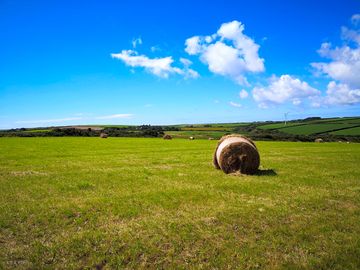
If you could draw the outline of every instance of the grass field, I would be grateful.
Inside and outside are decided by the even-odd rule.
[[[299,135],[308,135],[312,134],[330,132],[334,130],[340,129],[351,128],[359,124],[338,123],[325,123],[323,124],[310,124],[306,125],[294,126],[283,128],[281,129],[281,133],[282,132]]]
[[[360,130],[356,127],[360,125],[360,117],[347,117],[345,118],[329,118],[309,121],[293,122],[288,122],[286,126],[282,123],[275,123],[262,125],[257,128],[264,130],[277,130],[286,133],[296,135],[308,135],[324,133],[328,133],[334,135],[343,135],[360,136]]]
[[[226,175],[212,167],[211,160],[216,141],[175,139],[171,140],[135,138],[82,138],[76,137],[50,138],[0,138],[0,269],[81,269],[85,268],[110,269],[280,269],[360,269],[360,144],[269,142],[257,142],[261,157],[261,170],[258,175],[250,176]]]
[[[218,139],[222,137],[224,134],[229,133],[231,132],[226,131],[211,131],[213,130],[205,131],[206,130],[200,131],[194,131],[188,130],[184,131],[168,131],[164,133],[171,135],[175,138],[188,138],[192,136],[196,138],[197,139],[204,139],[213,138]]]
[[[336,135],[341,135],[358,136],[360,133],[360,127],[353,127],[355,128],[351,128],[343,130],[342,130],[331,132],[331,134]]]

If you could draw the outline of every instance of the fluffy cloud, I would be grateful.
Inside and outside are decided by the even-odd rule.
[[[318,51],[321,56],[329,59],[329,62],[317,62],[311,64],[315,69],[318,72],[325,75],[333,80],[328,85],[326,94],[328,95],[323,100],[325,104],[333,105],[334,104],[342,105],[360,103],[359,95],[360,83],[360,31],[359,27],[360,18],[360,14],[354,14],[351,19],[353,26],[353,30],[346,27],[342,27],[342,37],[345,43],[343,46],[333,48],[330,43],[323,43]]]
[[[233,80],[242,85],[249,85],[244,74],[249,73],[260,72],[264,71],[264,59],[260,58],[258,54],[259,46],[250,38],[243,33],[244,29],[244,25],[240,22],[236,21],[222,24],[217,33],[209,36],[194,36],[185,40],[185,51],[191,55],[199,55],[202,62],[208,65],[209,70],[214,73],[232,78]]]
[[[139,55],[136,51],[132,50],[124,50],[117,54],[111,54],[112,57],[123,61],[127,65],[131,67],[142,67],[149,72],[159,77],[164,78],[168,78],[170,74],[177,74],[182,75],[187,78],[195,78],[200,75],[194,70],[189,68],[189,65],[184,65],[183,69],[176,67],[172,65],[174,61],[171,56],[167,57],[159,58],[150,58],[144,55]]]
[[[229,104],[230,106],[238,108],[242,107],[242,105],[238,103],[236,103],[232,101],[230,101]]]
[[[323,43],[319,51],[318,51],[321,56],[325,57],[330,58],[331,61],[327,63],[323,62],[311,64],[315,69],[326,75],[334,80],[347,84],[351,87],[360,87],[360,53],[359,42],[357,47],[353,49],[346,45],[332,49],[330,43]],[[360,35],[358,35],[359,39],[360,42]]]
[[[328,84],[327,89],[327,95],[325,98],[325,103],[331,105],[335,104],[340,105],[349,105],[353,104],[360,103],[360,88],[356,89],[350,89],[348,85],[346,84],[342,84],[340,83],[338,84],[334,81],[332,81]]]
[[[264,87],[255,87],[252,92],[254,100],[259,103],[260,108],[266,108],[270,104],[280,104],[285,102],[290,101],[295,105],[299,105],[303,99],[320,95],[320,91],[312,87],[307,83],[300,80],[289,75],[283,75],[280,77],[272,77],[268,86]]]

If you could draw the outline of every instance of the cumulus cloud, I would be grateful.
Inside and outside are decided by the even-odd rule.
[[[319,73],[332,79],[327,88],[327,95],[324,99],[324,104],[352,104],[359,103],[360,75],[360,31],[359,26],[360,18],[360,14],[356,14],[352,16],[351,20],[353,24],[353,28],[342,27],[342,37],[344,41],[343,45],[339,47],[334,47],[329,43],[322,43],[320,48],[318,51],[319,55],[330,60],[327,62],[319,62],[311,63],[311,66]]]
[[[349,105],[353,104],[360,103],[360,88],[356,89],[350,89],[349,85],[340,83],[337,84],[335,81],[331,81],[328,85],[327,88],[327,92],[326,90],[327,95],[325,98],[325,103],[331,105],[335,104],[340,105]]]
[[[283,75],[279,77],[272,77],[268,86],[264,87],[255,87],[252,92],[254,100],[259,103],[259,107],[263,108],[267,108],[271,104],[281,104],[290,101],[295,105],[299,105],[303,99],[320,95],[320,91],[312,87],[307,83],[289,75]]]
[[[207,36],[195,36],[188,38],[185,42],[185,51],[190,55],[199,55],[201,61],[207,65],[210,71],[216,74],[229,77],[239,84],[244,85],[248,85],[245,75],[247,73],[261,72],[265,70],[264,63],[264,59],[260,58],[258,52],[260,46],[254,42],[254,40],[250,38],[243,33],[244,29],[244,25],[238,21],[234,21],[222,24],[217,33]]]
[[[195,70],[189,68],[189,66],[185,66],[183,69],[173,66],[174,59],[170,56],[161,58],[150,58],[145,55],[139,55],[136,51],[132,50],[122,50],[121,53],[115,54],[111,54],[112,57],[123,61],[127,65],[134,68],[139,67],[145,68],[149,72],[159,77],[164,78],[168,78],[170,74],[177,74],[182,75],[187,78],[195,78],[199,76]]]
[[[129,118],[133,116],[133,114],[112,114],[114,115],[99,116],[94,118],[97,119],[114,119],[123,118],[121,119],[125,118]]]
[[[326,75],[332,79],[340,82],[345,83],[352,87],[360,87],[360,49],[358,45],[356,48],[351,48],[346,45],[332,49],[330,43],[323,43],[318,51],[321,56],[329,58],[331,62],[319,62],[311,64],[315,69],[321,73]]]
[[[244,89],[242,89],[239,94],[240,98],[243,99],[247,98],[248,96],[248,92]]]
[[[242,105],[238,103],[236,103],[232,101],[230,101],[229,104],[230,106],[238,108],[242,107]]]

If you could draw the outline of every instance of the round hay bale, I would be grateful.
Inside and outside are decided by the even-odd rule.
[[[192,136],[188,138],[190,139],[188,140],[192,140],[196,139]]]
[[[108,138],[108,134],[104,133],[100,133],[100,138]]]
[[[322,138],[316,138],[315,141],[317,143],[323,143],[324,142]]]
[[[214,138],[210,137],[209,136],[208,140],[214,140]]]
[[[172,138],[172,136],[168,134],[165,134],[163,137],[164,140],[171,140]]]
[[[232,173],[239,172],[243,174],[253,174],[257,171],[260,164],[260,157],[256,146],[252,140],[241,135],[235,134],[230,134],[222,137],[219,141],[215,150],[213,158],[213,163],[216,169],[220,169],[227,174]]]

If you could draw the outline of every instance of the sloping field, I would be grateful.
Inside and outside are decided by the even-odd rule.
[[[194,127],[190,128],[188,127],[184,127],[180,129],[183,131],[232,131],[233,129],[234,128],[228,127]]]
[[[355,128],[344,129],[346,130],[341,130],[333,132],[331,132],[331,134],[336,135],[341,135],[356,136],[360,136],[360,127],[353,127]]]
[[[213,130],[207,131],[205,130],[201,131],[197,131],[187,130],[185,131],[167,131],[166,134],[168,134],[176,138],[188,138],[192,136],[198,139],[203,139],[214,138],[218,139],[222,137],[225,134],[229,132],[225,131],[211,131]]]
[[[238,176],[226,175],[212,167],[211,160],[216,141],[200,140],[193,141],[178,139],[171,140],[134,138],[89,138],[67,137],[63,138],[0,138],[0,269],[284,269],[360,269],[360,166],[360,144],[323,143],[256,142],[261,154],[262,171],[253,176]]]
[[[312,124],[302,125],[290,127],[283,128],[279,131],[283,132],[298,135],[309,135],[313,134],[329,132],[340,129],[350,128],[358,125],[359,124],[339,123],[325,123],[321,124]]]

